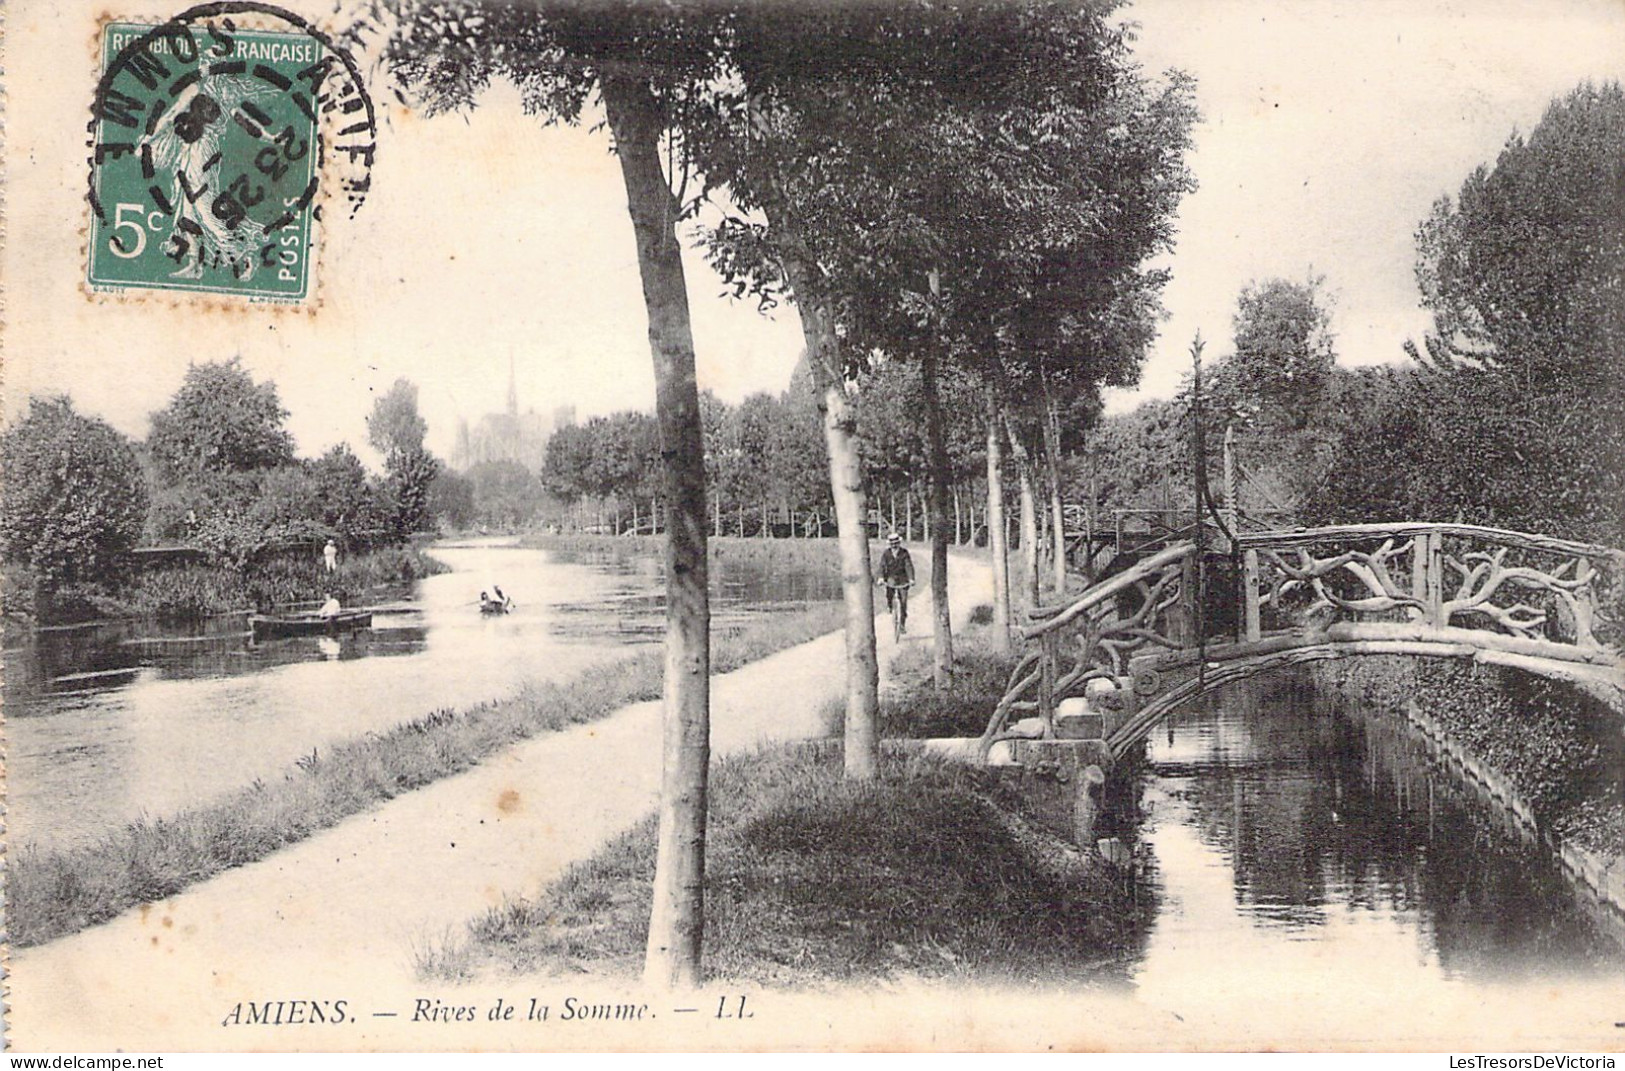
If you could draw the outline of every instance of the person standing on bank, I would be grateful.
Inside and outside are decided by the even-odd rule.
[[[338,554],[337,547],[332,539],[328,539],[323,549],[323,556],[325,564],[326,572],[330,574],[335,572]]]
[[[888,536],[888,547],[881,557],[878,572],[879,581],[885,586],[887,606],[890,612],[895,599],[899,604],[898,611],[901,631],[906,632],[908,599],[909,590],[915,581],[915,572],[909,552],[903,545],[899,534],[893,530]]]

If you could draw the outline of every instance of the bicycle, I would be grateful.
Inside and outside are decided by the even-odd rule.
[[[905,619],[906,601],[910,586],[906,585],[898,587],[887,585],[886,588],[894,632],[894,642],[900,642],[902,635],[906,632]]]

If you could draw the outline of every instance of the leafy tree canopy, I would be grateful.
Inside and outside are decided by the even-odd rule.
[[[165,477],[179,481],[210,473],[246,472],[286,465],[294,459],[294,443],[282,424],[289,413],[282,406],[273,382],[255,383],[236,357],[230,360],[190,366],[181,387],[165,408],[153,414],[147,446],[153,461]]]
[[[77,414],[68,398],[32,399],[27,416],[0,437],[0,459],[6,478],[5,496],[0,501],[0,550],[7,561],[27,566],[49,585],[116,578],[121,558],[134,546],[142,528],[148,498],[132,442],[104,422]]]
[[[476,516],[481,523],[505,526],[517,525],[531,520],[544,506],[546,493],[541,483],[529,469],[514,461],[495,461],[482,463],[471,468],[465,476],[473,485],[473,499]]]
[[[369,443],[386,458],[399,454],[406,454],[422,450],[427,428],[426,422],[418,411],[418,388],[408,380],[401,378],[396,380],[389,391],[375,400],[373,408],[366,421]]]
[[[397,537],[403,538],[414,532],[426,531],[431,527],[432,517],[429,503],[430,487],[443,466],[426,449],[419,448],[391,453],[388,469],[387,490],[395,506],[394,525]]]
[[[369,476],[359,459],[347,445],[341,443],[331,448],[319,458],[303,466],[309,477],[309,500],[305,509],[315,513],[323,524],[351,546],[362,546],[387,542],[397,534],[392,531],[391,503],[386,489]]]
[[[431,524],[430,487],[443,465],[422,445],[428,426],[418,410],[418,387],[402,377],[396,380],[388,392],[377,398],[366,421],[369,441],[385,458],[385,467],[388,474],[387,491],[395,506],[394,524],[397,535],[403,538],[413,532],[426,530]]]
[[[1618,394],[1625,351],[1625,93],[1617,81],[1598,86],[1587,83],[1552,103],[1529,136],[1512,135],[1493,166],[1480,166],[1467,177],[1455,199],[1441,197],[1418,231],[1416,274],[1425,305],[1435,316],[1435,333],[1427,339],[1428,355],[1435,366],[1479,368],[1507,375],[1528,392],[1539,394],[1554,390],[1582,395],[1600,388]]]
[[[1204,403],[1228,417],[1300,428],[1317,408],[1330,382],[1335,362],[1334,340],[1331,331],[1331,301],[1324,289],[1324,277],[1310,274],[1304,283],[1275,278],[1249,284],[1239,295],[1233,322],[1234,354],[1216,365]]]
[[[476,522],[475,485],[469,477],[442,468],[430,484],[428,498],[429,511],[432,517],[442,524],[453,529],[467,528]]]
[[[707,235],[710,258],[740,296],[752,292],[768,304],[784,289],[783,254],[803,262],[835,312],[849,373],[863,367],[874,352],[913,358],[925,347],[980,363],[997,354],[1011,364],[1011,397],[1036,397],[1035,375],[1066,386],[1133,382],[1160,309],[1155,298],[1165,277],[1142,263],[1171,239],[1171,211],[1191,181],[1182,159],[1193,111],[1188,80],[1176,75],[1160,90],[1142,81],[1128,57],[1126,32],[1105,20],[1112,4],[1030,3],[762,6],[737,15],[730,43],[737,76],[734,97],[718,94],[713,125],[695,133],[710,181],[725,188],[734,211]]]

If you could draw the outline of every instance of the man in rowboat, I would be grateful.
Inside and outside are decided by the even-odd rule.
[[[318,614],[321,618],[330,619],[337,617],[342,611],[341,603],[333,593],[328,593],[325,601],[319,609]]]

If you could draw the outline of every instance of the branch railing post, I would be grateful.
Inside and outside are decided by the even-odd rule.
[[[1605,572],[1607,563],[1599,571],[1598,563],[1588,558],[1581,558],[1575,565],[1577,573],[1590,570],[1593,580],[1581,585],[1573,593],[1575,621],[1575,643],[1594,647],[1598,644],[1595,634],[1598,580],[1618,582],[1618,578]]]
[[[1422,623],[1430,623],[1430,617],[1426,605],[1428,589],[1427,577],[1430,535],[1426,533],[1420,533],[1412,538],[1411,596],[1418,602],[1420,608],[1415,612],[1420,615]]]
[[[1038,712],[1044,727],[1045,739],[1054,738],[1055,687],[1057,679],[1057,656],[1058,630],[1053,628],[1046,631],[1040,639],[1040,676],[1038,702]]]
[[[1180,587],[1178,605],[1180,612],[1176,634],[1173,638],[1183,647],[1194,647],[1198,642],[1197,627],[1199,608],[1197,603],[1200,598],[1199,568],[1200,562],[1197,553],[1193,552],[1185,556],[1181,564]]]
[[[1257,549],[1249,548],[1244,552],[1243,559],[1244,637],[1247,642],[1256,642],[1262,639],[1260,594],[1259,587],[1259,558]]]
[[[1443,588],[1442,533],[1434,531],[1426,534],[1427,545],[1426,578],[1426,606],[1427,620],[1433,625],[1439,627],[1448,625],[1443,609]]]

